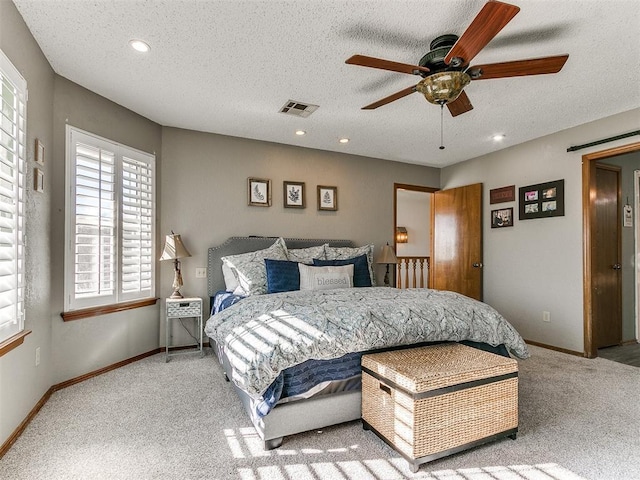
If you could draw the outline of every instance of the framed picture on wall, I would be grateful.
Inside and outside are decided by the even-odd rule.
[[[498,209],[491,211],[491,228],[513,227],[513,207],[508,208]]]
[[[271,180],[267,179],[253,178],[248,178],[248,205],[253,206],[262,206],[266,207],[271,206]]]
[[[44,146],[40,140],[36,138],[35,143],[35,161],[41,165],[44,165],[45,155],[45,150]]]
[[[319,210],[337,211],[337,187],[331,186],[318,186],[317,189],[318,211]]]
[[[515,201],[515,184],[510,186],[502,187],[490,190],[490,204],[501,203]]]
[[[284,207],[287,208],[306,208],[305,195],[305,183],[303,182],[283,181]]]
[[[44,171],[39,168],[34,168],[34,191],[39,192],[44,192]]]
[[[522,220],[560,216],[564,216],[564,179],[560,180],[533,185],[522,187],[519,190],[519,219]]]

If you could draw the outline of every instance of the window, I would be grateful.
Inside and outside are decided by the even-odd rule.
[[[1,105],[0,124],[0,343],[22,331],[24,327],[24,254],[23,238],[24,224],[24,178],[26,147],[26,99],[27,93],[26,82],[4,53],[0,51],[0,101]]]
[[[67,249],[65,259],[65,310],[69,311],[115,304],[135,300],[149,298],[155,296],[155,231],[154,227],[155,211],[155,156],[116,143],[72,127],[67,126],[67,178],[69,187],[66,200],[67,224]]]

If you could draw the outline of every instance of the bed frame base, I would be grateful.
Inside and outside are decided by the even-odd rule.
[[[264,443],[264,449],[265,451],[272,450],[278,448],[282,445],[283,441],[283,437],[273,438],[275,439],[265,440]]]
[[[271,450],[281,446],[284,437],[337,424],[361,419],[361,390],[340,392],[336,394],[322,395],[303,400],[278,405],[262,418],[256,417],[249,395],[234,384],[230,382],[240,399],[252,423],[258,434],[263,441],[265,450]],[[227,357],[222,354],[222,367],[225,380],[229,380],[227,372],[231,371]],[[213,349],[217,352],[218,348],[214,340],[210,339]]]

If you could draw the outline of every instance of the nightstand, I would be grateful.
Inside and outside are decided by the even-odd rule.
[[[201,298],[188,298],[176,299],[166,298],[166,322],[165,327],[166,339],[165,362],[169,361],[170,356],[186,353],[198,353],[202,356],[204,355],[203,346],[203,303]],[[173,319],[193,318],[196,322],[199,339],[197,343],[193,345],[194,348],[169,352],[173,338],[171,326]]]

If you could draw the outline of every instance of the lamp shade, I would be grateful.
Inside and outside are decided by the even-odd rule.
[[[383,248],[380,257],[377,262],[379,264],[397,264],[398,262],[397,258],[391,246],[387,243]]]
[[[166,235],[164,249],[162,255],[159,260],[173,260],[186,257],[190,257],[191,255],[185,247],[181,239],[179,234],[174,234]]]

